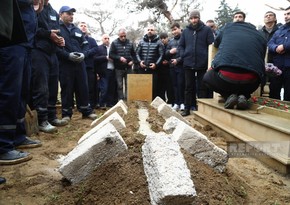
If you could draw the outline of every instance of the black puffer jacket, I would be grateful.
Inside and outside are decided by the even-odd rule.
[[[172,48],[178,48],[180,38],[180,34],[179,36],[175,36],[174,38],[170,39],[166,48],[166,53],[165,51],[166,60],[167,58],[170,62],[171,59],[177,59],[177,63],[178,62],[176,66],[172,64],[170,64],[170,67],[182,67],[181,56],[180,58],[179,52],[175,53],[176,54],[171,54],[170,51]]]
[[[118,37],[117,39],[113,41],[110,47],[110,50],[109,55],[112,60],[113,58],[115,69],[119,70],[123,70],[128,68],[131,67],[127,64],[131,61],[136,61],[136,58],[135,49],[132,42],[127,39],[123,43]],[[120,57],[123,57],[127,59],[127,63],[124,63],[120,61]]]
[[[265,56],[267,43],[265,38],[261,34],[260,32],[256,30],[255,26],[249,23],[243,22],[234,22],[226,24],[223,30],[220,31],[214,43],[215,47],[219,48],[217,53],[213,60],[212,65],[213,69],[218,69],[222,67],[226,67],[239,68],[243,69],[257,73],[260,78],[263,79],[265,71],[265,67],[264,58]]]
[[[164,48],[162,43],[157,35],[152,36],[150,39],[146,33],[143,38],[139,43],[136,50],[136,54],[137,60],[140,64],[141,61],[144,61],[144,64],[149,66],[150,63],[154,63],[158,66],[162,61],[164,53]]]

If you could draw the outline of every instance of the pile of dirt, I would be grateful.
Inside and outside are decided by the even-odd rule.
[[[70,185],[57,171],[58,164],[57,160],[60,155],[65,155],[75,147],[79,138],[90,129],[90,120],[81,119],[81,115],[76,111],[71,122],[68,126],[59,129],[58,133],[54,135],[41,133],[36,137],[43,141],[43,147],[29,150],[34,158],[29,162],[17,165],[0,167],[1,176],[7,177],[8,182],[4,185],[0,185],[0,204],[55,204],[77,204],[123,205],[127,204],[138,205],[149,205],[150,201],[146,178],[144,173],[141,152],[141,148],[146,137],[138,133],[138,109],[145,106],[149,112],[148,121],[153,131],[160,132],[165,121],[148,103],[134,102],[128,105],[128,114],[123,117],[126,127],[120,134],[128,146],[128,150],[97,168],[90,177],[77,185]],[[290,184],[289,178],[281,176],[254,159],[230,159],[225,173],[221,174],[216,172],[210,167],[198,161],[184,150],[182,150],[188,166],[197,194],[194,204],[290,204],[289,192]],[[207,126],[203,127],[191,117],[186,117],[195,128],[204,134],[217,145],[225,149],[226,143],[222,136]],[[100,115],[104,110],[96,110]]]

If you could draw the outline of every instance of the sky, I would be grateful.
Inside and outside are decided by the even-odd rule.
[[[284,24],[284,16],[283,18],[284,11],[276,11],[264,5],[267,4],[271,5],[275,7],[282,7],[286,8],[286,7],[290,6],[289,2],[286,0],[225,0],[231,8],[235,8],[236,5],[243,11],[246,13],[246,21],[251,23],[257,26],[259,25],[263,25],[263,17],[266,11],[273,10],[276,14],[278,22]],[[201,0],[203,8],[201,12],[201,20],[205,22],[206,20],[210,19],[214,19],[217,15],[216,11],[220,4],[220,0]],[[61,6],[65,5],[76,8],[76,9],[86,7],[84,8],[89,8],[91,4],[89,0],[50,0],[49,2],[56,11],[60,11],[59,10]],[[114,1],[110,1],[107,0],[106,3],[107,4]],[[76,11],[76,19],[78,17]]]

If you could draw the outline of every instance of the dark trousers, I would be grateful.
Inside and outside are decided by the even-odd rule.
[[[115,69],[116,80],[117,86],[118,100],[122,100],[127,99],[127,70],[123,70]],[[124,90],[124,86],[125,88],[125,93]]]
[[[61,89],[62,111],[62,117],[71,117],[73,112],[72,113],[73,103],[73,97],[75,93],[79,111],[85,116],[86,116],[92,113],[92,109],[89,104],[89,96],[87,76],[86,70],[84,62],[80,63],[76,63],[68,61],[60,62],[60,83]]]
[[[29,51],[24,47],[16,45],[11,47],[0,48],[0,117],[0,154],[13,150],[15,145],[20,144],[25,140],[26,136],[26,132],[24,124],[25,115],[26,111],[26,104],[29,94],[29,90],[31,71],[31,64]]]
[[[98,101],[97,90],[98,90],[97,83],[97,79],[95,69],[90,67],[88,67],[86,68],[88,84],[89,96],[89,101],[90,105],[93,109],[95,108]]]
[[[185,78],[184,71],[182,67],[176,67],[170,69],[170,74],[173,90],[174,96],[174,100],[173,104],[178,104],[176,105],[184,104],[184,100],[185,82]]]
[[[59,65],[57,57],[55,53],[50,55],[38,49],[32,49],[32,81],[31,85],[32,95],[32,102],[33,108],[35,108],[38,114],[38,119],[40,123],[47,120],[51,121],[56,119],[56,104],[58,91],[59,69]]]
[[[169,104],[173,104],[174,100],[174,96],[172,82],[170,75],[170,71],[169,67],[163,66],[161,66],[157,71],[158,78],[157,87],[157,95]],[[167,102],[166,100],[167,97]]]
[[[243,95],[248,99],[253,92],[258,88],[260,84],[260,80],[253,81],[255,82],[242,83],[239,81],[234,81],[230,82],[223,79],[225,78],[221,78],[218,72],[214,70],[209,70],[204,76],[203,80],[206,85],[207,86],[214,91],[221,94],[226,100],[231,94]]]
[[[283,100],[288,101],[290,101],[290,68],[286,69],[284,69],[283,72],[281,76],[273,77],[270,78],[270,83],[269,87],[270,91],[269,97],[272,98],[281,100],[279,99],[281,99],[280,95],[282,87],[284,88],[284,93]]]
[[[100,106],[104,106],[106,105],[111,106],[115,104],[117,100],[116,99],[116,85],[115,70],[111,69],[106,69],[105,74],[105,75],[101,80],[102,82],[101,89]]]

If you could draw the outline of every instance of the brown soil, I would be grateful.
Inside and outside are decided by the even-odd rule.
[[[157,111],[145,103],[135,102],[128,105],[128,113],[124,118],[126,129],[120,133],[128,146],[128,151],[98,167],[90,177],[76,185],[71,185],[56,171],[59,165],[57,160],[61,155],[65,155],[72,150],[81,136],[90,129],[90,120],[82,119],[80,114],[76,111],[70,124],[60,129],[57,134],[41,134],[31,137],[42,141],[42,147],[29,150],[33,156],[33,160],[17,165],[0,167],[0,176],[7,178],[7,183],[0,186],[0,205],[7,205],[13,204],[31,205],[50,204],[105,205],[150,205],[146,178],[144,174],[141,153],[141,147],[146,137],[137,133],[139,127],[137,110],[141,104],[149,109],[149,122],[155,132],[161,131],[164,120],[158,115]],[[197,192],[197,196],[194,204],[234,204],[277,204],[290,204],[290,181],[289,177],[281,175],[252,158],[230,158],[225,173],[221,174],[199,161],[182,149]],[[225,149],[226,143],[223,137],[208,126],[203,126],[194,120],[193,115],[186,117],[193,127],[204,134],[219,147]],[[96,110],[100,115],[104,110]]]

